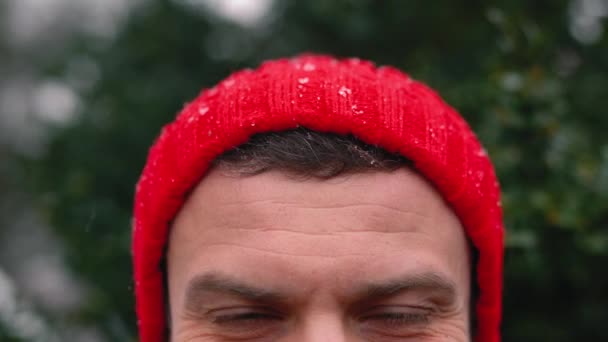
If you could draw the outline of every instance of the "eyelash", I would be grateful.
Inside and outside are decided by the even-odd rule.
[[[244,338],[245,337],[250,338],[264,336],[273,332],[281,324],[283,317],[278,313],[271,311],[262,310],[253,308],[249,309],[241,308],[243,309],[237,309],[232,312],[228,311],[224,313],[219,312],[214,315],[210,322],[215,325],[217,329],[222,332],[234,337]]]
[[[362,321],[381,321],[388,325],[397,326],[407,324],[424,323],[428,323],[429,319],[429,314],[397,312],[385,313],[367,316],[362,318]],[[223,315],[218,316],[213,319],[213,323],[220,324],[239,322],[246,322],[250,323],[260,321],[273,321],[282,319],[279,316],[267,313],[251,311],[253,312],[247,312],[235,314]]]
[[[252,311],[250,312],[244,312],[235,314],[231,314],[221,315],[214,317],[213,323],[218,324],[228,324],[240,322],[247,323],[252,323],[260,321],[274,321],[282,319],[277,315],[269,314],[271,313],[261,312]]]
[[[385,313],[368,316],[363,318],[363,320],[372,321],[379,321],[390,326],[400,326],[410,324],[424,324],[430,322],[429,313],[416,313],[395,312],[391,313]]]

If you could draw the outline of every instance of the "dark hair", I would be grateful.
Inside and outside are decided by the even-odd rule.
[[[390,171],[412,164],[408,159],[400,155],[390,153],[380,147],[367,144],[352,136],[345,136],[332,133],[322,133],[303,128],[298,128],[293,130],[258,134],[251,137],[249,141],[233,149],[226,152],[214,160],[213,165],[243,175],[252,175],[271,170],[279,170],[298,177],[311,177],[327,179],[343,174],[371,171]]]

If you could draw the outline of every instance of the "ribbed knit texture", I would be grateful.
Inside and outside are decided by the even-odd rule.
[[[479,254],[479,260],[476,266],[480,296],[476,303],[478,327],[474,333],[476,342],[500,342],[500,332],[503,261],[503,228],[499,186],[490,160],[466,122],[430,88],[391,67],[376,67],[371,63],[357,59],[337,60],[329,56],[305,55],[299,57],[266,62],[257,69],[236,72],[213,88],[205,90],[192,102],[187,105],[173,122],[165,126],[149,153],[148,159],[136,189],[134,213],[133,251],[136,303],[140,342],[163,342],[166,335],[164,288],[160,264],[167,244],[169,224],[186,199],[186,195],[203,177],[212,160],[224,152],[245,142],[255,133],[293,129],[301,126],[317,131],[353,135],[363,141],[403,155],[414,162],[415,168],[434,185],[459,218]]]

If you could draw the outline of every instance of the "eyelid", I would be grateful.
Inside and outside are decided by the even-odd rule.
[[[369,307],[365,309],[362,313],[367,313],[379,311],[385,311],[398,310],[402,309],[405,310],[409,310],[424,311],[428,313],[434,313],[437,309],[432,305],[410,304],[381,304],[375,305]]]
[[[218,324],[228,324],[232,322],[243,322],[261,320],[280,320],[283,318],[281,314],[275,310],[266,307],[254,306],[240,306],[236,307],[233,307],[214,309],[207,314],[210,316],[212,322]]]
[[[360,321],[381,320],[401,319],[405,324],[407,320],[412,323],[428,323],[430,317],[435,311],[432,307],[416,306],[394,305],[390,306],[386,305],[376,306],[358,316]]]
[[[260,306],[246,306],[241,306],[223,307],[215,308],[206,313],[206,323],[210,325],[209,329],[219,336],[221,340],[240,341],[246,341],[262,339],[267,340],[276,340],[271,337],[281,333],[284,324],[285,316],[280,312],[272,308]]]
[[[407,324],[424,324],[429,322],[429,313],[418,313],[404,312],[400,313],[396,312],[391,312],[393,313],[380,314],[369,316],[365,320],[372,320],[383,321],[384,324],[394,325]]]

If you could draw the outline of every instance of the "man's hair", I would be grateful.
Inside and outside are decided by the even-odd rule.
[[[258,134],[251,137],[249,141],[233,149],[226,152],[214,160],[213,165],[222,169],[236,172],[241,175],[253,175],[273,170],[281,171],[298,177],[328,179],[343,174],[348,174],[372,171],[392,171],[402,167],[411,166],[411,161],[398,154],[390,153],[379,147],[367,144],[350,135],[346,136],[332,133],[321,133],[301,127],[293,130]]]

